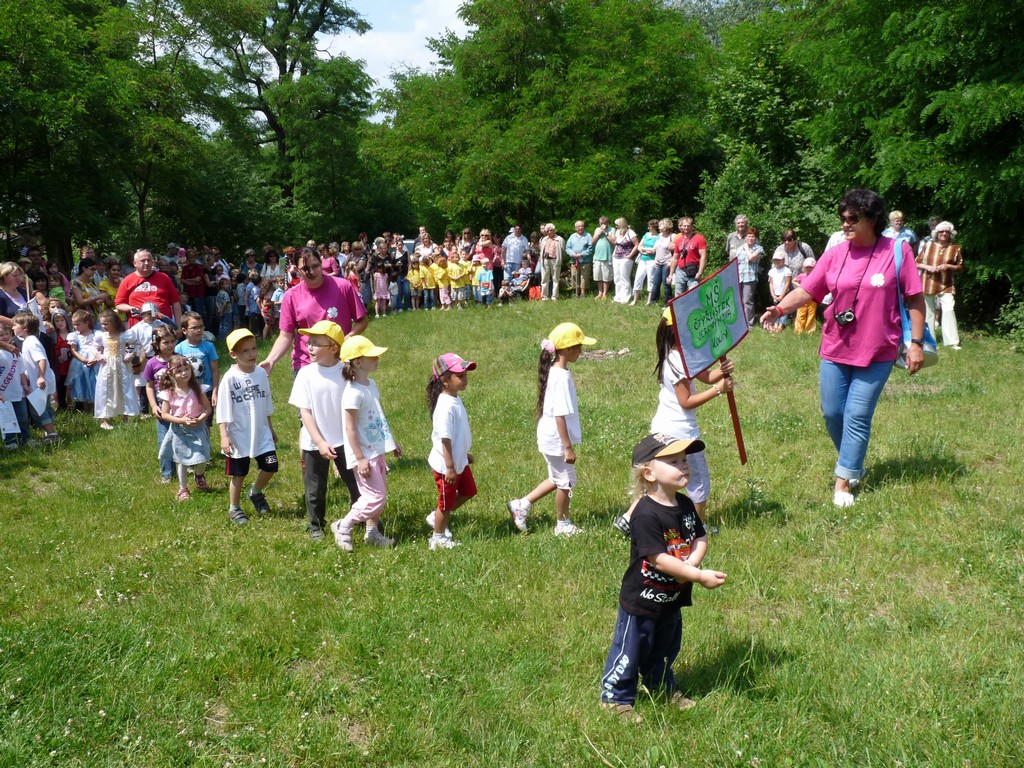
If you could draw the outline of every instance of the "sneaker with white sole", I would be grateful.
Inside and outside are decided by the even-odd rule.
[[[352,529],[344,525],[343,519],[339,519],[330,525],[335,538],[336,543],[339,548],[346,552],[352,552],[353,548],[351,535]]]
[[[582,529],[576,526],[569,520],[559,521],[555,526],[554,533],[556,537],[570,537],[582,533]]]
[[[395,540],[384,535],[380,532],[378,528],[368,528],[365,533],[364,540],[369,545],[380,548],[393,548],[395,545]]]
[[[521,503],[519,499],[514,499],[507,502],[507,508],[512,518],[514,525],[520,532],[528,532],[527,522],[528,512],[522,509]]]
[[[426,516],[425,520],[427,525],[434,531],[435,519],[435,514],[438,510],[433,510]],[[452,538],[450,528],[446,527],[443,535],[448,538]]]
[[[429,549],[432,551],[440,549],[453,549],[462,545],[450,537],[435,533],[430,536],[429,543]]]

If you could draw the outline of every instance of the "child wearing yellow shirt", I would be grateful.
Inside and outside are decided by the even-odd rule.
[[[406,277],[410,287],[410,293],[412,309],[417,310],[420,308],[422,300],[424,283],[424,277],[423,272],[419,263],[415,261],[409,267]]]
[[[444,256],[440,256],[436,263],[431,266],[433,273],[434,279],[437,284],[439,297],[440,308],[445,311],[450,310],[451,306],[450,279],[448,271],[448,261]]]
[[[421,273],[423,277],[423,305],[425,309],[434,309],[438,307],[437,294],[437,286],[434,269],[431,258],[424,255],[421,259]]]
[[[461,262],[460,257],[456,252],[452,257],[448,264],[448,275],[451,286],[451,295],[452,301],[458,309],[464,308],[464,297],[463,278],[466,271],[465,267]]]

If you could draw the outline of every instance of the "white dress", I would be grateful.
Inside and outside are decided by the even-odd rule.
[[[134,329],[128,329],[117,337],[113,337],[104,331],[100,333],[103,357],[98,365],[94,406],[94,416],[99,419],[139,415],[140,408],[131,367],[126,360],[129,346],[140,345],[140,340]]]

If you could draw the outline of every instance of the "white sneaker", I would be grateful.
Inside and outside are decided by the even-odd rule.
[[[434,531],[435,518],[435,514],[438,510],[433,510],[427,515],[425,519],[428,526]],[[450,528],[446,527],[443,535],[448,538],[452,538]]]
[[[432,551],[440,549],[452,549],[462,545],[449,536],[441,535],[435,533],[430,536],[429,543],[429,549]]]
[[[528,528],[526,523],[528,512],[522,509],[520,499],[514,499],[507,502],[507,508],[512,517],[515,527],[522,532],[527,532]]]
[[[330,525],[335,538],[336,543],[340,549],[346,552],[352,552],[353,548],[351,536],[351,528],[343,526],[343,519],[339,519]]]
[[[855,502],[854,497],[852,493],[836,490],[834,494],[833,502],[835,506],[842,508],[852,507]]]
[[[395,545],[395,539],[384,536],[377,528],[368,529],[364,537],[364,541],[372,546],[380,548],[393,548]]]
[[[576,526],[569,520],[557,521],[554,532],[556,537],[570,537],[582,533],[582,529]]]

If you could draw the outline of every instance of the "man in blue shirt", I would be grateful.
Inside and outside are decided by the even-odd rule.
[[[575,221],[575,232],[571,235],[566,243],[566,253],[570,259],[571,271],[571,280],[575,297],[580,298],[585,296],[592,280],[593,272],[593,246],[591,237],[585,233],[583,220]]]

